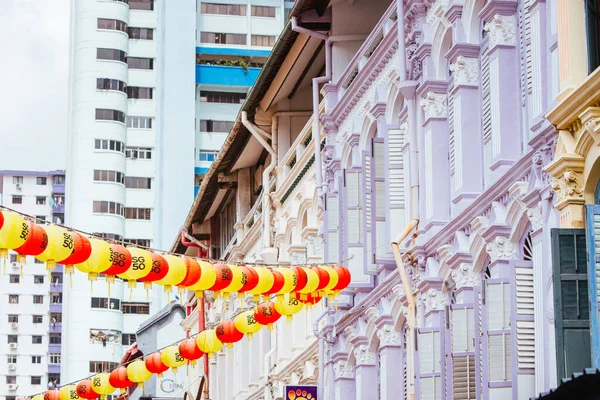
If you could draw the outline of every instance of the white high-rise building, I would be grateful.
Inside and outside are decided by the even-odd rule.
[[[46,390],[49,381],[58,384],[61,380],[60,373],[62,332],[62,317],[63,267],[58,264],[55,270],[48,274],[44,263],[28,255],[22,269],[15,252],[10,251],[7,266],[0,276],[0,396],[1,400],[13,400]],[[0,205],[34,216],[41,220],[60,222],[64,219],[65,193],[65,171],[0,171]]]
[[[282,28],[285,17],[284,3],[279,0],[215,0],[219,3],[191,0],[72,0],[71,25],[70,117],[66,223],[72,227],[110,239],[167,250],[183,224],[202,176],[222,144],[246,96]],[[65,287],[65,322],[68,328],[63,334],[62,381],[71,381],[112,367],[120,360],[141,323],[168,303],[160,288],[155,287],[149,295],[140,285],[132,291],[118,279],[109,292],[103,277],[91,287],[84,274],[75,273],[72,288]]]

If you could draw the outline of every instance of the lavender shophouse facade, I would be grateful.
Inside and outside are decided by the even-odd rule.
[[[399,0],[395,2],[358,0],[354,2],[297,1],[288,23],[224,147],[203,184],[186,224],[218,251],[212,255],[235,262],[256,261],[287,263],[330,262],[346,265],[352,272],[352,286],[338,301],[339,310],[334,317],[321,319],[317,329],[326,350],[319,358],[315,336],[292,333],[291,353],[279,357],[286,339],[261,338],[260,350],[273,351],[276,367],[267,358],[255,361],[259,371],[243,378],[236,385],[240,398],[281,398],[275,384],[320,383],[325,399],[525,399],[556,386],[564,359],[557,355],[551,229],[560,226],[550,177],[543,168],[553,160],[557,134],[544,116],[554,105],[559,88],[558,67],[557,0]],[[231,178],[231,171],[251,166],[248,176],[268,165],[274,153],[276,158],[271,196],[240,195],[244,179]],[[277,112],[306,112],[306,103],[298,99],[305,78],[314,77],[310,118],[284,126],[271,123]],[[249,150],[257,152],[250,131],[239,145],[243,127],[260,132],[266,144],[278,138],[279,151],[255,160],[248,159]],[[234,353],[234,362],[214,360],[214,379],[245,369]],[[419,222],[399,243],[400,257],[396,259],[391,244],[407,226]],[[314,313],[303,316],[301,324],[278,328],[291,331],[316,318]],[[402,284],[397,265],[405,265],[409,279]],[[219,318],[236,310],[216,310],[206,318]],[[266,236],[262,241],[256,225],[262,226]],[[306,71],[295,79],[293,67]],[[263,225],[267,209],[270,221]]]

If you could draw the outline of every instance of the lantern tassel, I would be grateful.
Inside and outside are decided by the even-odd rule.
[[[195,292],[195,296],[200,299],[201,299],[205,296],[204,295],[203,291],[199,290],[198,290],[196,291]]]
[[[268,330],[271,331],[273,330],[273,325],[272,323],[268,323],[267,326]]]
[[[2,268],[3,274],[6,274],[6,264],[8,256],[8,249],[0,249],[0,264],[2,264]]]
[[[107,279],[107,286],[108,296],[110,299],[111,295],[111,284],[110,280]],[[107,277],[108,279],[108,276]]]
[[[292,319],[292,316],[291,315],[287,315],[286,317],[286,321],[288,324],[291,323]]]
[[[127,389],[125,388],[120,388],[120,392],[123,396],[124,395],[127,393]]]

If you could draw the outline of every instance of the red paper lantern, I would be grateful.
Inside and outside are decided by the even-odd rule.
[[[165,258],[158,254],[150,251],[150,255],[152,259],[152,265],[151,272],[146,276],[138,279],[138,281],[143,282],[146,289],[150,289],[153,282],[163,279],[167,275],[169,268],[168,262]]]
[[[209,290],[217,292],[229,286],[233,278],[233,274],[230,267],[225,264],[217,264],[213,267],[215,267],[216,275],[216,279],[215,283]]]
[[[294,266],[290,268],[294,273],[295,274],[297,279],[297,283],[295,288],[291,295],[295,296],[296,292],[301,290],[304,289],[308,282],[308,278],[306,273],[305,270],[299,267],[295,266]]]
[[[257,272],[254,268],[243,266],[238,267],[242,270],[243,278],[244,283],[242,287],[239,291],[241,294],[245,294],[248,291],[253,289],[257,286],[259,282],[259,278]]]
[[[151,372],[158,375],[159,378],[162,378],[164,372],[170,368],[162,362],[160,352],[154,352],[147,357],[145,361],[146,368]]]
[[[0,229],[1,229],[4,223],[4,217],[2,212],[0,209]]]
[[[192,258],[183,257],[186,267],[186,274],[184,278],[177,286],[182,287],[188,287],[193,285],[199,281],[201,276],[201,270],[200,266],[196,260]]]
[[[274,303],[269,301],[258,304],[254,313],[254,316],[257,322],[262,325],[266,325],[269,330],[272,330],[273,324],[281,318],[281,314],[279,314],[275,308]]]
[[[84,380],[79,382],[76,387],[76,391],[79,396],[84,399],[95,399],[101,396],[92,389],[92,384],[91,380],[87,379],[89,380]]]
[[[317,287],[316,292],[319,293],[330,283],[330,278],[331,280],[329,273],[324,269],[317,266],[314,266],[310,268],[310,269],[316,272],[319,278],[319,284]]]
[[[127,377],[127,368],[124,366],[119,366],[110,373],[109,377],[109,381],[110,385],[116,388],[119,388],[122,394],[126,393],[128,387],[132,386],[134,384]],[[160,355],[158,352],[159,358],[160,360]]]
[[[240,341],[245,335],[237,329],[233,321],[228,320],[220,323],[216,326],[215,331],[217,337],[221,342],[226,343],[228,347],[232,347],[234,343]]]
[[[339,294],[340,291],[348,287],[351,281],[351,276],[350,271],[346,268],[342,266],[333,266],[334,269],[337,273],[339,277],[339,280],[337,285],[332,289],[334,293]]]
[[[54,389],[52,390],[47,390],[44,394],[44,400],[60,400],[60,390]]]
[[[18,253],[17,260],[20,264],[24,264],[26,260],[26,256],[29,255],[35,256],[41,254],[46,248],[48,244],[48,237],[43,227],[31,221],[26,221],[29,230],[29,234],[27,239],[23,245],[14,250]]]
[[[268,291],[263,294],[263,296],[268,296],[275,293],[279,292],[283,287],[285,283],[285,279],[283,275],[278,271],[274,270],[270,270],[274,277],[274,282],[272,288]]]
[[[201,358],[205,354],[198,348],[196,340],[197,339],[191,338],[183,340],[179,344],[179,352],[181,356],[190,361],[190,364],[193,365],[195,364],[197,359]]]
[[[74,272],[73,264],[79,264],[85,261],[90,257],[92,249],[90,241],[84,236],[77,232],[73,231],[69,231],[73,239],[73,250],[70,256],[64,260],[60,262],[65,265],[65,272],[70,274]]]
[[[127,248],[119,244],[115,243],[109,243],[112,251],[113,262],[111,267],[107,270],[103,272],[106,276],[106,280],[110,282],[114,282],[114,276],[126,272],[130,267],[132,263],[132,258],[131,254]]]

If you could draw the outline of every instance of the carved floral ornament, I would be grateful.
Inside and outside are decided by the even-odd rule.
[[[475,58],[469,58],[462,56],[458,56],[456,62],[450,65],[450,71],[452,71],[454,77],[454,81],[455,85],[477,85],[478,82],[479,72],[478,60]]]
[[[485,24],[484,29],[487,33],[489,37],[489,44],[490,48],[500,45],[515,45],[515,21],[513,16],[508,16],[496,14],[491,21]]]
[[[496,236],[493,241],[487,244],[486,250],[490,257],[492,262],[499,260],[507,260],[516,259],[517,255],[517,251],[516,247],[508,238],[501,236]]]
[[[425,306],[427,312],[435,310],[439,310],[443,308],[447,303],[447,299],[445,295],[435,289],[431,289],[421,294],[421,298]]]
[[[391,325],[385,325],[376,332],[381,347],[388,346],[401,346],[401,336],[400,332],[396,331]]]
[[[571,170],[568,170],[563,173],[561,177],[552,181],[551,186],[554,191],[558,194],[558,202],[560,202],[569,199],[583,199],[584,192],[579,181],[578,173]]]
[[[423,110],[425,114],[425,119],[434,118],[445,118],[447,114],[446,95],[444,94],[436,93],[429,91],[424,98],[422,98],[420,103]]]
[[[527,216],[530,221],[532,227],[532,231],[537,231],[543,228],[543,218],[540,204],[538,203],[533,207],[528,209],[527,212]]]
[[[354,356],[356,360],[356,366],[369,365],[375,365],[375,353],[369,350],[368,346],[364,345],[361,345],[354,349]]]
[[[338,361],[338,362],[334,364],[333,370],[334,370],[335,379],[352,379],[354,376],[354,372],[352,367],[345,361]]]
[[[454,281],[457,289],[464,287],[472,287],[480,285],[480,275],[474,272],[472,264],[465,263],[461,263],[459,267],[452,271],[452,278]]]

